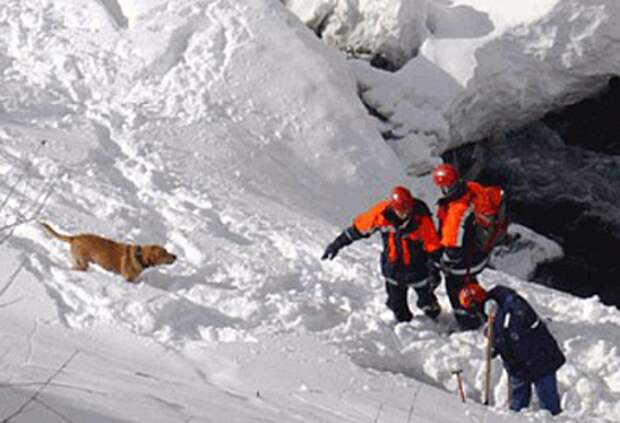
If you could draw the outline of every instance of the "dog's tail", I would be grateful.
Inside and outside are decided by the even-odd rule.
[[[41,226],[43,226],[47,232],[56,238],[66,242],[71,242],[74,238],[73,236],[65,235],[59,233],[54,230],[51,226],[46,223],[42,222],[40,222]]]

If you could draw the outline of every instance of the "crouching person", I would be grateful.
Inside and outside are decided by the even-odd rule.
[[[526,300],[512,289],[502,286],[496,286],[488,292],[478,284],[468,284],[459,293],[459,301],[464,308],[486,316],[494,314],[493,335],[493,356],[499,354],[508,373],[511,387],[511,410],[518,411],[529,406],[531,397],[531,385],[534,385],[541,407],[556,415],[561,412],[560,399],[557,386],[556,372],[566,361],[556,341],[544,323]]]
[[[383,240],[383,251],[381,255],[381,268],[387,293],[387,307],[393,312],[397,322],[408,322],[413,317],[408,304],[408,288],[412,287],[417,293],[417,305],[428,317],[435,318],[441,311],[434,291],[440,281],[440,275],[429,256],[431,254],[440,254],[440,244],[438,235],[433,224],[430,212],[423,200],[415,199],[407,189],[401,186],[393,188],[388,199],[381,201],[354,219],[353,225],[343,231],[326,249],[321,259],[333,259],[340,249],[362,238],[367,238],[376,232],[380,232]]]

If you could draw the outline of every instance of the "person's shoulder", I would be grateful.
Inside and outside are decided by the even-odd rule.
[[[373,204],[367,211],[368,213],[377,214],[382,214],[388,207],[390,203],[389,200],[382,200]]]
[[[369,228],[373,226],[380,225],[384,224],[386,217],[386,213],[389,212],[389,201],[383,200],[374,204],[367,210],[357,215],[354,219],[354,224],[358,229],[363,228]]]
[[[384,209],[389,206],[390,202],[389,200],[380,200],[372,206],[372,209]]]
[[[367,215],[372,216],[378,224],[384,224],[389,221],[393,220],[396,215],[390,206],[390,200],[381,200],[373,205],[367,212]]]
[[[500,301],[508,297],[514,296],[518,295],[515,290],[506,286],[500,285],[496,285],[496,286],[489,290],[489,296],[492,298]]]
[[[431,216],[431,212],[429,206],[424,201],[420,199],[416,199],[414,206],[413,213],[417,215],[426,215]]]
[[[467,191],[475,193],[480,193],[484,191],[485,187],[485,186],[475,181],[466,181],[465,184]]]

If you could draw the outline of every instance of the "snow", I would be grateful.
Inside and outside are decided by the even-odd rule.
[[[592,94],[607,84],[609,77],[620,73],[620,58],[611,52],[619,51],[620,31],[617,24],[620,14],[620,3],[613,1],[560,1],[541,18],[526,25],[518,25],[482,47],[476,53],[478,65],[465,91],[450,106],[447,113],[451,126],[451,134],[455,143],[491,135],[499,129],[511,129],[541,117],[548,111],[574,103]],[[476,125],[455,125],[466,121],[477,121]]]
[[[282,422],[392,422],[555,421],[536,405],[520,415],[505,411],[505,375],[495,361],[493,407],[480,406],[484,341],[481,333],[447,333],[452,318],[445,312],[438,324],[424,319],[418,309],[412,324],[395,326],[385,322],[384,289],[378,269],[378,241],[359,243],[343,251],[334,262],[320,262],[321,250],[356,214],[381,197],[396,183],[406,183],[429,200],[435,194],[425,179],[411,180],[396,154],[383,140],[358,98],[357,77],[340,54],[324,45],[276,0],[256,0],[251,2],[168,0],[151,1],[9,0],[0,4],[0,226],[16,224],[1,231],[0,263],[5,272],[0,284],[1,417],[6,418],[27,403],[25,411],[10,421],[25,422],[171,422]],[[547,321],[567,354],[569,363],[558,374],[566,421],[618,421],[620,391],[619,312],[594,298],[583,300],[531,284],[502,272],[487,270],[481,278],[485,287],[500,283],[519,289]],[[175,265],[148,270],[135,286],[95,266],[83,273],[70,270],[67,245],[46,235],[37,224],[40,219],[67,233],[92,232],[126,242],[161,243],[180,257]],[[533,257],[558,255],[557,246],[540,241],[509,266],[527,275]],[[468,402],[460,403],[451,370],[463,368]],[[389,98],[390,92],[375,88],[373,99]],[[433,162],[429,150],[421,150],[420,162]],[[442,287],[439,300],[446,311],[449,302]],[[429,104],[441,104],[428,89]]]
[[[547,262],[560,259],[565,255],[561,246],[552,240],[548,239],[521,225],[515,224],[510,224],[507,232],[517,239],[509,246],[499,246],[495,248],[491,257],[491,264],[495,269],[499,269],[506,273],[524,280],[529,280],[534,277],[534,273],[538,265]]]
[[[382,56],[398,69],[416,54],[423,41],[428,37],[429,30],[426,26],[427,14],[427,0],[363,0],[359,1],[343,0],[308,1],[300,0],[283,0],[284,4],[318,34],[326,43],[359,56]]]
[[[284,4],[305,23],[316,31],[320,29],[326,43],[364,58],[380,55],[388,57],[398,70],[390,73],[369,69],[368,63],[353,62],[352,67],[363,90],[361,96],[364,102],[380,112],[386,121],[379,124],[381,131],[394,137],[390,142],[397,154],[405,158],[410,174],[427,172],[429,162],[419,158],[419,152],[430,152],[433,158],[449,149],[463,144],[497,136],[503,131],[518,128],[541,117],[547,112],[574,103],[595,93],[606,85],[611,75],[620,75],[619,36],[620,3],[613,0],[525,0],[517,2],[510,0],[430,0],[411,2],[392,0],[390,9],[381,2],[354,2],[347,0],[318,0],[307,2],[287,0]],[[393,10],[415,10],[415,19],[402,12],[402,19],[394,19]],[[387,41],[375,35],[380,27]],[[366,56],[355,51],[369,51]]]

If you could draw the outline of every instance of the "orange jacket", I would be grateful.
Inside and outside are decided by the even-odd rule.
[[[388,265],[397,265],[403,269],[413,266],[426,266],[428,253],[433,253],[441,248],[439,237],[434,226],[429,209],[423,201],[417,199],[412,214],[407,221],[401,222],[389,206],[389,201],[381,201],[354,219],[353,226],[364,238],[379,230],[382,234],[384,246],[383,256]],[[384,265],[384,274],[386,269]]]
[[[459,248],[464,246],[466,236],[473,230],[469,227],[475,224],[486,227],[491,224],[491,217],[500,207],[502,192],[499,187],[485,187],[475,182],[470,181],[465,183],[461,191],[448,198],[440,200],[437,215],[440,225],[441,243],[443,247],[452,248]]]

